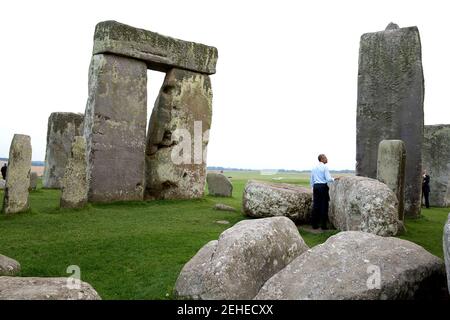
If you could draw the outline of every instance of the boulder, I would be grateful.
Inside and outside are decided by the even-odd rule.
[[[94,43],[93,54],[108,53],[134,58],[146,62],[150,69],[166,72],[173,68],[185,69],[206,74],[214,74],[218,57],[218,52],[216,48],[197,43],[180,40],[169,37],[153,32],[136,28],[114,21],[105,21],[97,24],[94,36]]]
[[[100,300],[100,297],[90,284],[80,281],[80,285],[77,289],[75,284],[72,283],[73,280],[69,278],[49,278],[27,277],[0,277],[0,300]]]
[[[424,136],[422,156],[423,162],[423,168],[427,170],[427,173],[430,177],[430,195],[429,200],[431,206],[442,207],[450,207],[450,125],[446,125],[426,125],[424,129]]]
[[[215,204],[215,206],[213,208],[214,210],[223,211],[236,212],[237,210],[233,207],[232,207],[224,204],[218,203],[220,204]]]
[[[12,214],[22,212],[29,209],[29,191],[30,183],[31,161],[32,156],[31,141],[30,137],[26,135],[15,134],[10,147],[9,160],[4,194],[3,209],[2,211],[7,214]]]
[[[86,139],[87,159],[87,179],[89,183],[88,198],[90,202],[105,202],[139,200],[143,200],[145,164],[145,148],[147,112],[147,68],[144,62],[134,59],[107,54],[97,54],[92,57],[89,75],[89,96],[85,113],[84,135]]]
[[[44,188],[60,188],[65,169],[71,150],[71,146],[74,136],[82,135],[83,131],[84,115],[80,113],[60,112],[52,112],[48,118],[47,139],[45,162],[45,166],[42,183]]]
[[[29,191],[36,190],[37,188],[38,176],[36,172],[31,172],[30,175],[30,184]]]
[[[422,62],[420,34],[417,27],[400,28],[392,22],[385,31],[363,34],[360,39],[358,81],[357,113],[356,130],[356,175],[373,178],[377,178],[377,162],[378,148],[380,141],[387,139],[396,139],[404,141],[407,154],[405,176],[405,215],[412,217],[419,217],[421,208],[421,189],[422,149],[417,146],[422,146],[424,123],[424,82]]]
[[[227,177],[222,174],[218,173],[208,173],[207,176],[207,182],[209,195],[215,196],[228,197],[232,197],[232,194],[233,186],[231,182]]]
[[[183,268],[175,284],[175,297],[189,299],[252,299],[267,280],[284,267],[296,257],[307,250],[307,246],[301,237],[294,223],[285,217],[275,217],[262,219],[241,221],[221,234],[218,241],[212,241],[205,245]]]
[[[398,219],[404,221],[404,197],[406,150],[403,141],[399,140],[384,140],[380,142],[378,150],[377,169],[377,180],[387,185],[396,195],[398,202]]]
[[[86,176],[86,142],[84,137],[76,136],[72,145],[72,151],[65,172],[62,182],[62,190],[60,202],[60,206],[63,208],[81,208],[87,203],[88,187]]]
[[[312,206],[312,191],[308,188],[296,185],[281,183],[273,183],[253,180],[249,180],[245,187],[243,195],[243,211],[247,216],[261,218],[259,217],[285,216],[296,222],[306,223],[310,221]]]
[[[447,272],[448,290],[450,294],[450,214],[449,214],[447,222],[444,227],[443,240],[443,246],[445,262]]]
[[[363,232],[349,231],[340,233],[331,237],[324,243],[314,247],[298,257],[285,268],[279,272],[266,282],[257,295],[255,299],[286,300],[358,300],[433,299],[441,296],[443,285],[445,285],[445,273],[443,261],[430,253],[423,248],[411,242],[392,237],[383,237]]]
[[[0,254],[0,276],[14,276],[18,274],[20,272],[21,268],[19,263],[15,260]]]
[[[383,236],[389,236],[396,235],[399,229],[398,208],[398,204],[397,199],[393,191],[385,184],[374,179],[355,176],[343,177],[331,184],[330,191],[330,196],[329,219],[336,229],[343,231],[363,231]]]
[[[173,69],[167,73],[150,118],[146,149],[146,199],[193,199],[203,197],[206,183],[206,157],[212,113],[212,93],[210,77],[206,75],[178,69]]]

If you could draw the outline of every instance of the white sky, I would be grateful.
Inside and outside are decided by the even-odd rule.
[[[217,47],[219,54],[216,74],[212,76],[213,94],[213,119],[208,152],[208,165],[259,169],[268,168],[307,169],[316,163],[317,153],[327,153],[330,169],[353,169],[355,162],[357,75],[360,34],[383,30],[391,20],[403,27],[417,25],[421,35],[425,84],[425,124],[450,123],[449,101],[450,83],[450,25],[448,21],[449,10],[444,1],[247,1],[152,1],[148,0],[106,1],[19,1],[1,1],[0,11],[0,157],[8,157],[10,143],[14,133],[29,134],[32,140],[33,160],[44,160],[48,116],[52,111],[84,112],[87,96],[88,69],[92,51],[94,27],[100,21],[113,20],[185,40],[199,42]],[[148,116],[165,75],[156,72],[149,72]]]

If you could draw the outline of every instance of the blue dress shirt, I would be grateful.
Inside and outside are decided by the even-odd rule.
[[[310,184],[312,188],[316,183],[324,184],[325,183],[333,182],[334,180],[331,176],[329,172],[328,168],[324,163],[320,162],[318,165],[311,170],[311,173]]]

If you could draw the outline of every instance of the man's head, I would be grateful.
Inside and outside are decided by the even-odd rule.
[[[325,164],[328,162],[327,158],[325,154],[320,154],[318,157],[319,162],[321,162]]]

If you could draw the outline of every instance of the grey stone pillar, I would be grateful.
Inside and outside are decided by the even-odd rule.
[[[55,112],[50,115],[48,120],[47,139],[44,174],[43,179],[43,188],[60,188],[61,186],[60,181],[64,175],[65,168],[71,151],[71,146],[74,136],[82,135],[84,115],[79,113],[59,112]]]
[[[450,206],[450,125],[446,125],[426,125],[424,131],[424,138],[422,155],[423,163],[423,167],[430,176],[430,206],[445,207]]]
[[[15,134],[12,141],[10,148],[4,196],[3,207],[2,211],[6,214],[12,214],[22,212],[29,209],[29,188],[30,184],[31,162],[32,153],[30,136],[25,135]]]
[[[377,169],[377,179],[381,182],[385,183],[396,195],[398,200],[398,219],[404,221],[404,194],[405,176],[406,150],[403,141],[399,140],[384,140],[380,142],[378,150]]]
[[[94,202],[106,202],[122,200],[143,200],[144,186],[146,123],[147,93],[147,67],[144,62],[129,58],[107,54],[97,54],[92,57],[89,78],[89,96],[86,108],[84,133],[87,145],[87,176],[89,185],[88,200]]]
[[[420,215],[421,199],[422,146],[424,119],[423,109],[424,93],[424,83],[421,56],[421,46],[419,32],[417,27],[400,28],[394,24],[390,24],[385,31],[362,34],[360,44],[358,83],[357,122],[356,175],[376,178],[376,170],[378,147],[381,140],[398,139],[404,141],[406,149],[405,208],[405,214],[412,217],[416,217]]]
[[[84,137],[76,136],[72,145],[71,157],[69,158],[64,177],[61,182],[62,186],[62,190],[60,202],[60,206],[64,208],[81,208],[87,203],[88,187],[86,175],[86,142]]]
[[[206,148],[208,143],[212,112],[212,92],[210,79],[207,75],[175,68],[167,73],[150,119],[148,132],[146,152],[146,199],[182,199],[199,198],[203,196],[206,178]]]

